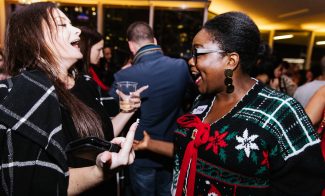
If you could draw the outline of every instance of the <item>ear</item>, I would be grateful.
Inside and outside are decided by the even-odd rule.
[[[135,55],[138,50],[137,44],[136,43],[132,41],[128,41],[129,48],[133,55]]]
[[[228,58],[227,69],[235,70],[238,67],[240,58],[238,54],[239,53],[234,52],[226,54],[228,55]]]

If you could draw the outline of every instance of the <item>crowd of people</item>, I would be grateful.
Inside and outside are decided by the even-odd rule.
[[[319,195],[325,194],[325,56],[308,71],[299,75],[299,69],[287,62],[275,58],[269,46],[261,42],[259,29],[250,17],[240,12],[228,12],[217,16],[206,22],[195,36],[192,43],[192,55],[188,62],[180,58],[171,58],[165,55],[156,40],[152,29],[146,22],[136,21],[129,26],[126,33],[131,56],[120,71],[112,62],[112,49],[104,44],[103,36],[95,30],[87,27],[74,27],[68,17],[52,2],[41,2],[28,5],[14,12],[9,18],[6,32],[4,49],[0,53],[0,195],[118,195],[116,172],[123,168],[127,180],[122,195],[141,195],[145,196],[166,195]],[[91,137],[112,142],[122,148],[117,152],[101,151],[92,160],[71,156],[65,149],[72,142]],[[138,82],[138,89],[131,94],[132,110],[119,112],[118,97],[123,95],[115,86],[120,81]]]

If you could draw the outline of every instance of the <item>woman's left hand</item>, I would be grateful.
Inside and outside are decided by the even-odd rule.
[[[121,147],[120,151],[118,153],[106,151],[102,153],[97,156],[96,165],[101,168],[103,168],[106,164],[112,170],[120,166],[128,165],[133,163],[135,156],[134,150],[133,150],[132,146],[136,129],[138,124],[139,123],[135,122],[131,126],[126,137],[117,137],[115,138],[111,141],[112,143],[120,145]]]

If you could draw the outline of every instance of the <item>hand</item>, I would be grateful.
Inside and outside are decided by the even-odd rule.
[[[111,142],[117,144],[121,146],[121,150],[118,153],[106,151],[98,155],[96,161],[96,165],[101,168],[103,168],[106,164],[112,170],[120,166],[128,165],[133,163],[135,156],[134,149],[133,151],[132,145],[134,138],[135,132],[138,125],[137,121],[131,125],[131,126],[126,137],[127,138],[122,137],[118,137],[114,138]]]
[[[133,148],[135,151],[140,150],[147,150],[148,148],[149,142],[151,138],[149,134],[145,131],[142,133],[144,134],[144,138],[140,141],[136,140],[134,140],[133,144]]]
[[[134,92],[130,93],[131,95],[131,100],[130,100],[133,105],[132,104],[133,109],[131,111],[133,112],[139,108],[140,108],[141,104],[141,99],[140,94],[150,86],[147,85],[145,86],[144,86],[140,88]],[[128,96],[121,92],[122,91],[116,90],[117,95],[121,97],[123,100],[127,100],[128,98]]]
[[[144,90],[148,89],[149,86],[147,85],[145,86],[144,86],[140,88],[131,94],[131,99],[132,103],[134,103],[133,107],[135,108],[133,109],[137,109],[140,108],[141,104],[141,100],[140,95]]]
[[[270,86],[272,89],[279,90],[279,79],[277,78],[273,78],[275,79],[271,79],[270,82]]]

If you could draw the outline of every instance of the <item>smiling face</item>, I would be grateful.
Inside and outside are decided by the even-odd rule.
[[[228,59],[224,52],[221,51],[217,42],[213,42],[210,34],[206,30],[202,29],[202,30],[198,32],[193,41],[193,48],[201,49],[207,51],[208,49],[213,52],[198,54],[195,65],[195,59],[191,58],[189,61],[191,72],[195,77],[195,82],[201,94],[206,94],[217,93],[225,91],[225,87],[224,80],[225,78],[224,71],[227,67]]]
[[[79,29],[71,25],[71,22],[63,12],[58,9],[54,9],[52,15],[53,13],[53,20],[49,27],[45,22],[43,23],[44,33],[44,37],[48,47],[50,48],[58,62],[60,67],[59,68],[60,72],[65,73],[77,60],[82,58],[82,54],[78,45],[80,38],[79,36],[81,32]]]
[[[97,64],[99,61],[101,57],[102,59],[103,55],[103,49],[104,41],[102,40],[100,41],[91,47],[90,58],[90,63],[93,64]]]

